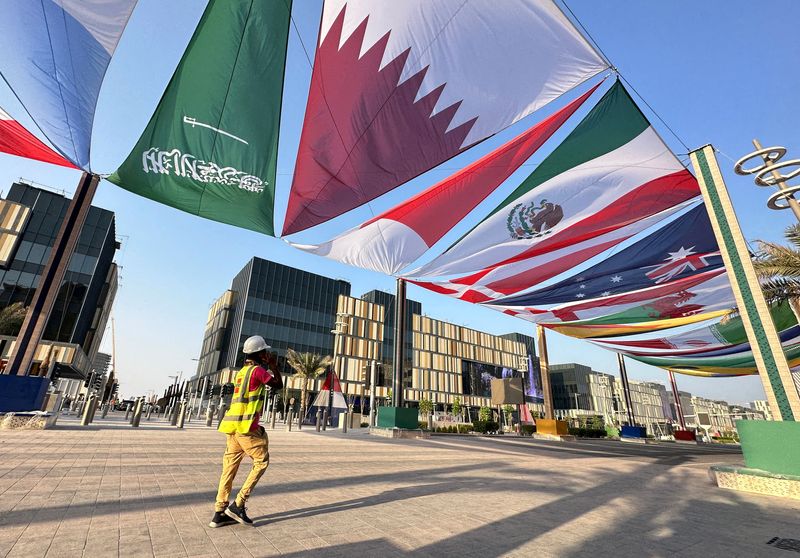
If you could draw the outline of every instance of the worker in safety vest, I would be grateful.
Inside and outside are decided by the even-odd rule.
[[[253,489],[269,465],[268,438],[265,429],[259,425],[260,414],[263,406],[265,385],[279,391],[283,386],[283,380],[275,365],[270,366],[269,348],[262,336],[252,336],[245,341],[243,349],[245,356],[244,366],[237,374],[234,380],[234,390],[230,407],[220,424],[219,430],[227,435],[226,449],[223,459],[223,467],[215,507],[215,513],[209,527],[219,527],[237,522],[251,526],[254,522],[247,516],[245,505]],[[245,453],[253,460],[253,467],[244,482],[233,504],[228,504],[233,482]]]

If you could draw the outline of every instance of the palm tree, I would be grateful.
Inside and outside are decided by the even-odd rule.
[[[754,261],[756,271],[762,282],[762,288],[768,303],[773,304],[788,301],[795,310],[800,310],[800,250],[800,224],[795,224],[786,229],[785,236],[789,243],[788,246],[766,241],[758,241],[759,250]]]
[[[323,356],[312,353],[298,353],[292,349],[288,349],[286,359],[289,366],[295,371],[294,376],[302,379],[301,398],[301,415],[300,420],[302,421],[306,414],[308,386],[309,381],[318,377],[325,372],[333,359],[329,356]]]
[[[17,302],[6,307],[0,310],[0,335],[9,335],[14,336],[18,334],[28,309],[21,302]]]

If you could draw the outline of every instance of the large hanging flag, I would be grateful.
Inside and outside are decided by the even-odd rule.
[[[568,335],[581,338],[618,336],[659,330],[713,319],[728,314],[735,304],[729,281],[723,270],[714,270],[634,292],[560,305],[548,310],[526,307],[509,307],[490,305],[485,306],[500,310],[507,314],[541,324]]]
[[[487,304],[500,304],[508,306],[536,306],[566,303],[638,290],[703,273],[723,267],[723,263],[705,206],[701,204],[659,229],[629,246],[613,253],[596,265],[546,288],[487,302]]]
[[[420,278],[478,272],[574,245],[610,232],[699,195],[696,179],[686,170],[663,142],[622,86],[617,81],[576,128],[493,213],[439,257],[408,275]],[[565,270],[582,262],[581,254],[564,260]]]
[[[76,168],[73,164],[55,152],[0,108],[0,152],[67,167]]]
[[[0,73],[49,141],[67,159],[84,170],[89,170],[92,127],[98,95],[107,68],[137,0],[5,0],[0,19]]]
[[[727,347],[737,346],[748,342],[741,316],[727,317],[716,323],[700,328],[666,337],[646,339],[594,339],[593,342],[603,347],[629,354],[644,355],[672,355],[721,350]],[[770,308],[771,315],[783,341],[793,337],[799,323],[788,302]]]
[[[325,0],[307,107],[283,231],[285,236],[322,223],[371,200],[426,171],[515,122],[609,66],[550,0],[472,0],[463,3],[446,0],[407,0],[392,2],[365,0]]]
[[[291,5],[289,1],[231,0],[212,0],[208,5],[192,38],[154,114],[132,152],[109,180],[130,191],[195,215],[272,235],[277,151],[283,80]]]
[[[413,262],[438,241],[523,164],[583,103],[598,88],[599,84],[554,114],[463,169],[408,200],[328,242],[317,245],[290,244],[294,247],[352,265],[393,275]]]
[[[701,198],[698,197],[637,221],[631,224],[563,248],[497,267],[493,267],[475,274],[442,282],[436,282],[412,280],[413,283],[433,291],[475,303],[481,303],[501,298],[540,283],[573,268],[571,261],[585,261],[648,229],[701,202]]]

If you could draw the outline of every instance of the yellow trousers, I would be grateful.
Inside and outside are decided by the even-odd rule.
[[[223,511],[228,505],[233,482],[242,460],[245,455],[249,456],[253,462],[253,466],[236,498],[236,506],[243,506],[259,480],[269,465],[268,436],[262,427],[261,433],[240,434],[236,433],[226,435],[227,439],[226,451],[223,457],[223,468],[218,490],[215,506],[215,511]]]

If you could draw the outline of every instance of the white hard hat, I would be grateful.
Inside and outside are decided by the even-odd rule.
[[[243,351],[244,354],[250,354],[257,353],[263,350],[269,349],[271,348],[266,342],[263,337],[258,335],[250,337],[244,342]]]

